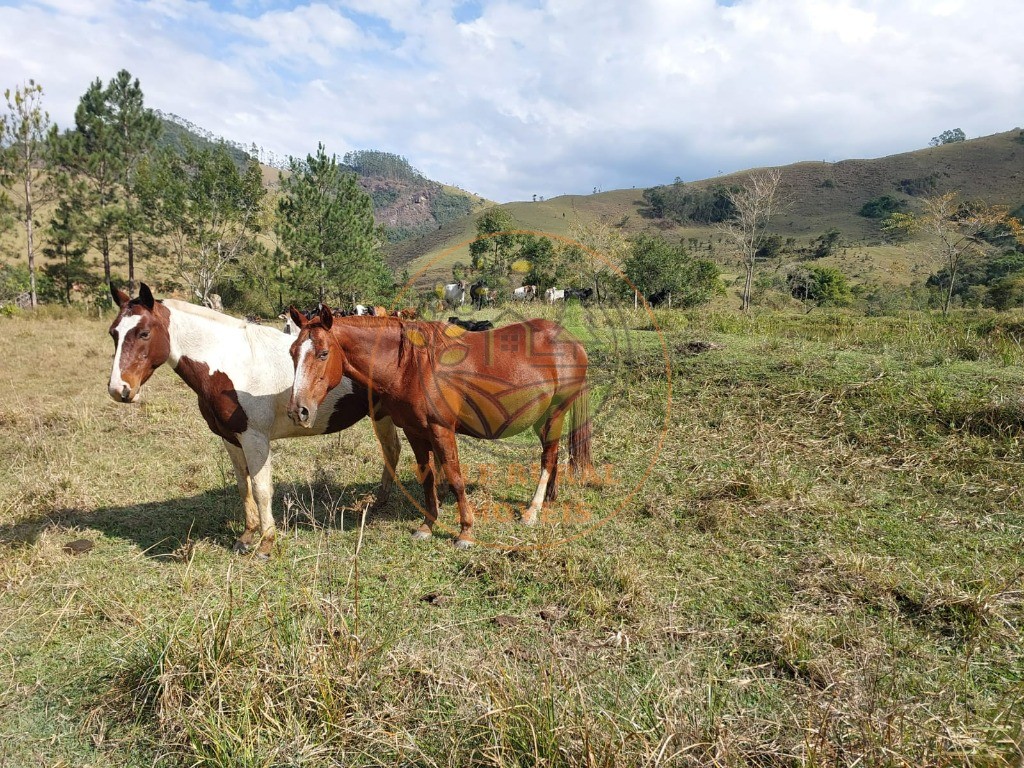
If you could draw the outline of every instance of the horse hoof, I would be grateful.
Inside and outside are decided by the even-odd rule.
[[[537,523],[537,515],[526,515],[524,514],[521,519],[522,524],[529,527],[534,527]]]
[[[425,540],[430,539],[432,535],[430,531],[418,529],[412,533],[412,538],[415,540]]]
[[[237,540],[232,547],[232,552],[235,554],[243,555],[248,553],[252,547],[241,540]]]
[[[270,558],[270,555],[266,553],[261,553],[257,552],[253,557],[256,561],[263,562],[269,562]]]
[[[455,548],[463,550],[471,548],[474,544],[473,540],[457,538],[454,542]]]

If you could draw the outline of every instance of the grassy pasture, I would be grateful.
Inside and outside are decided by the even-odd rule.
[[[647,315],[574,310],[561,317],[590,348],[595,382],[595,456],[603,480],[586,487],[566,479],[556,519],[529,531],[502,517],[500,505],[525,506],[533,481],[507,467],[535,461],[531,440],[460,444],[480,519],[480,547],[460,553],[443,532],[427,543],[411,541],[418,487],[406,463],[399,477],[409,495],[362,519],[379,474],[378,451],[367,422],[337,436],[276,443],[275,508],[282,535],[271,563],[231,555],[241,513],[227,457],[197,411],[192,394],[169,369],[155,373],[139,406],[115,405],[105,393],[112,348],[103,321],[53,313],[0,319],[0,433],[7,467],[0,480],[0,765],[133,766],[415,765],[430,766],[1020,765],[1024,707],[1022,430],[1024,415],[1021,322],[987,316],[870,318],[836,315],[657,313],[661,338]],[[66,545],[82,538],[94,545],[77,556]],[[720,346],[697,353],[696,339]]]

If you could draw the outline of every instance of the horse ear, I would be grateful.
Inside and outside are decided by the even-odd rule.
[[[306,316],[293,305],[289,305],[289,314],[292,321],[297,328],[301,329],[306,325],[307,321]]]
[[[321,303],[319,308],[321,313],[319,315],[321,322],[325,329],[330,330],[333,323],[333,313],[328,305]]]
[[[110,284],[110,289],[111,295],[114,301],[118,306],[123,308],[130,300],[130,296],[125,292],[115,287],[112,281]]]
[[[153,311],[155,300],[151,291],[147,284],[143,283],[140,283],[139,302],[148,310]]]

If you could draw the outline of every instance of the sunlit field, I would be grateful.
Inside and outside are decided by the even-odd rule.
[[[0,553],[0,765],[21,766],[533,766],[831,766],[1020,765],[1024,695],[1024,452],[1024,317],[992,314],[866,318],[842,314],[732,314],[532,307],[515,311],[556,316],[586,344],[592,361],[595,474],[586,483],[562,473],[562,491],[542,524],[528,529],[513,519],[532,497],[539,448],[530,434],[499,445],[460,438],[463,464],[478,513],[476,548],[458,552],[443,525],[429,542],[412,541],[422,498],[405,444],[399,476],[404,492],[371,512],[382,460],[368,420],[339,435],[275,442],[275,513],[281,534],[269,563],[230,553],[242,515],[228,457],[199,414],[193,393],[166,366],[151,378],[138,405],[117,405],[105,393],[112,351],[106,320],[44,311],[0,320]],[[448,498],[442,521],[454,527],[457,510]],[[476,316],[512,319],[498,308]]]

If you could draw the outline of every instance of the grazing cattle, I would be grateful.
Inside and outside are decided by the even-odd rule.
[[[417,309],[413,308],[406,308],[397,311],[396,316],[404,320],[413,320],[417,319],[418,315]]]
[[[566,291],[562,289],[550,288],[545,291],[545,301],[552,305],[555,301],[564,300]]]
[[[532,426],[542,445],[541,470],[537,491],[522,518],[525,524],[534,524],[545,500],[557,496],[557,456],[564,418],[569,415],[569,465],[578,471],[590,469],[589,397],[586,380],[588,359],[583,346],[554,322],[536,319],[481,333],[468,333],[444,323],[403,322],[390,318],[358,319],[336,322],[326,308],[310,321],[295,310],[292,314],[301,331],[291,348],[296,374],[288,413],[299,426],[316,422],[321,405],[345,374],[371,390],[371,396],[406,434],[415,454],[426,503],[425,520],[413,536],[428,539],[439,512],[430,455],[439,458],[459,505],[460,532],[454,544],[459,547],[471,546],[473,517],[459,463],[456,433],[491,440],[515,435]]]
[[[531,302],[535,300],[537,291],[537,287],[534,285],[524,285],[513,290],[512,297],[512,301],[518,301]]]
[[[471,286],[470,293],[472,304],[475,309],[482,309],[486,303],[490,302],[490,290],[484,281],[478,281]]]
[[[111,285],[111,293],[120,310],[109,328],[116,347],[107,391],[116,402],[134,402],[151,374],[166,361],[197,395],[199,408],[210,429],[221,438],[231,460],[245,515],[245,530],[233,546],[236,552],[246,552],[255,545],[259,556],[269,556],[277,533],[271,507],[273,497],[270,442],[278,439],[337,432],[350,426],[369,414],[367,390],[346,377],[332,392],[314,424],[297,427],[286,415],[295,370],[288,350],[293,340],[272,328],[254,325],[204,307],[170,299],[156,302],[149,287],[142,283],[136,300]],[[386,467],[395,467],[400,451],[397,433],[389,417],[382,413],[375,417],[374,429],[384,451],[386,465],[381,478],[378,504],[386,500],[393,486],[393,473]]]
[[[564,300],[577,300],[584,303],[592,297],[594,291],[593,288],[570,288],[565,290]]]
[[[444,285],[443,301],[450,307],[464,306],[465,302],[467,284],[465,280],[450,284]]]
[[[456,325],[468,331],[477,332],[489,330],[494,327],[493,322],[486,320],[465,320],[453,316],[448,318],[448,324]]]
[[[660,289],[647,297],[647,303],[653,307],[657,307],[670,300],[670,292],[666,289]]]

